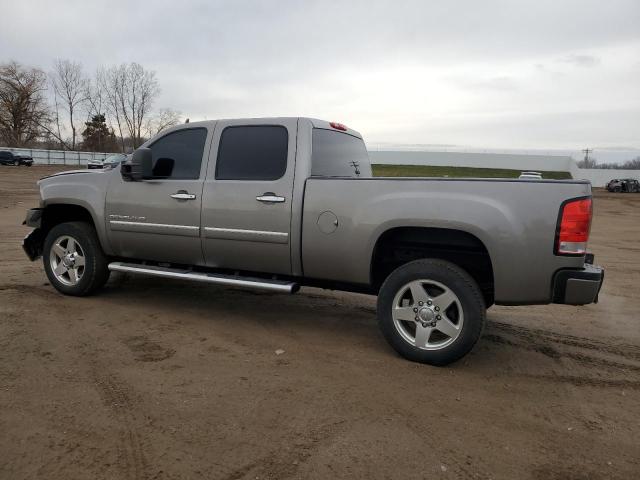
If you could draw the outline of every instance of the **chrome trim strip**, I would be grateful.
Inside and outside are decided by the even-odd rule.
[[[299,289],[299,285],[293,282],[279,281],[266,281],[261,279],[241,278],[228,275],[217,274],[199,273],[186,270],[181,270],[151,266],[130,264],[119,262],[113,262],[108,265],[109,270],[114,271],[121,272],[142,274],[152,276],[194,281],[239,287],[246,287],[283,293],[294,293]]]
[[[110,224],[125,225],[145,226],[152,227],[171,228],[175,229],[196,230],[200,228],[196,226],[166,224],[150,223],[144,222],[124,221],[116,220],[111,220]]]
[[[237,240],[242,241],[255,241],[267,243],[287,243],[289,235],[287,232],[265,231],[228,228],[208,227],[204,227],[205,238]]]
[[[152,223],[131,221],[113,220],[109,220],[110,225],[114,231],[124,231],[144,233],[167,234],[171,234],[185,236],[191,236],[195,237],[199,236],[200,229],[196,226]]]

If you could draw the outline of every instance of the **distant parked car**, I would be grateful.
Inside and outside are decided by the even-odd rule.
[[[87,164],[88,169],[102,169],[113,168],[117,166],[122,162],[126,160],[127,156],[124,154],[114,154],[110,155],[103,160],[92,160]]]
[[[636,193],[640,192],[640,182],[635,179],[613,179],[606,184],[606,188],[609,192],[622,193]]]
[[[540,172],[530,171],[524,171],[520,173],[519,179],[534,179],[538,180],[542,179],[542,175]]]
[[[33,162],[32,157],[24,155],[18,155],[13,153],[9,151],[0,151],[0,164],[4,165],[8,165],[19,166],[19,165],[32,166]]]

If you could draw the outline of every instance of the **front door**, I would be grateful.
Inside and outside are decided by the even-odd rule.
[[[202,188],[208,147],[212,133],[205,127],[175,129],[148,145],[152,152],[154,171],[166,178],[132,182],[126,181],[120,176],[112,180],[107,195],[106,219],[110,242],[116,254],[123,257],[195,265],[203,265],[203,259],[200,235],[200,211],[202,203]]]
[[[296,149],[297,119],[224,120],[217,123],[212,145],[211,156],[203,191],[202,225],[203,247],[206,265],[214,267],[261,272],[291,274],[290,247],[291,243],[290,232],[291,208]]]

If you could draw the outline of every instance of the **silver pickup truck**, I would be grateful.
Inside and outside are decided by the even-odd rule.
[[[43,255],[45,271],[52,285],[64,295],[87,295],[104,285],[112,271],[291,293],[305,285],[377,295],[378,322],[383,334],[395,350],[410,360],[442,366],[456,360],[470,351],[482,333],[486,309],[494,304],[515,305],[559,303],[579,305],[595,302],[603,280],[603,270],[593,265],[593,256],[586,252],[592,214],[591,186],[588,182],[527,179],[374,178],[361,134],[343,125],[307,118],[266,118],[209,121],[179,125],[161,133],[141,146],[119,169],[64,172],[39,180],[41,206],[28,212],[25,223],[34,228],[22,244],[31,261]]]

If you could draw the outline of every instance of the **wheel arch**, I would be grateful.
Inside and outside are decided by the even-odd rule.
[[[44,239],[50,230],[55,226],[62,223],[76,221],[86,222],[92,226],[96,232],[102,248],[106,253],[108,245],[103,226],[99,221],[97,216],[90,206],[80,202],[76,203],[64,201],[48,201],[42,208],[42,215],[40,224],[41,236]]]
[[[495,291],[493,264],[487,247],[477,236],[463,230],[458,229],[435,227],[410,227],[394,227],[384,231],[378,238],[373,249],[371,259],[370,281],[374,290],[378,291],[387,276],[394,270],[400,266],[415,260],[423,258],[436,258],[452,262],[469,273],[479,286],[485,299],[487,307],[494,303]]]

